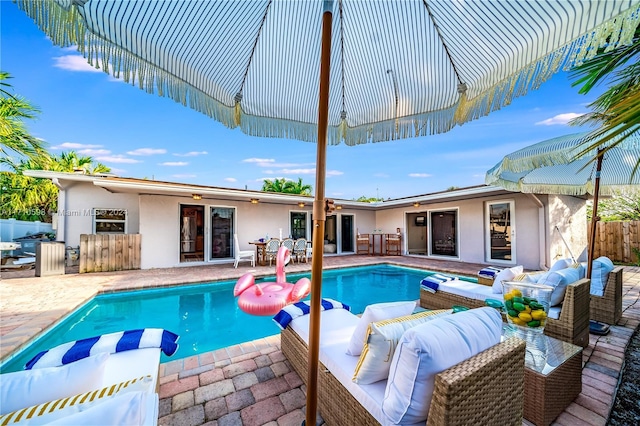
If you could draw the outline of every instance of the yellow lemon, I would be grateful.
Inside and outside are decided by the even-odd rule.
[[[505,301],[512,300],[514,296],[512,293],[513,292],[508,292],[504,294],[504,297],[503,295]]]
[[[526,322],[519,318],[515,317],[513,319],[512,317],[512,322],[517,325],[524,326],[526,325]]]
[[[532,320],[532,316],[528,313],[524,312],[520,312],[518,316],[520,320],[521,320],[526,323]]]
[[[542,320],[546,318],[547,316],[544,310],[536,310],[531,312],[531,317],[536,320]]]

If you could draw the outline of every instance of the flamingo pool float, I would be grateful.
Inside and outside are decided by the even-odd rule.
[[[287,283],[284,268],[290,259],[290,250],[285,247],[280,247],[276,259],[276,282],[267,282],[256,285],[254,275],[248,272],[239,278],[234,288],[234,297],[238,297],[238,305],[241,310],[252,315],[268,316],[277,314],[282,308],[289,304],[295,303],[301,300],[309,294],[311,283],[308,278],[301,278],[295,284]]]

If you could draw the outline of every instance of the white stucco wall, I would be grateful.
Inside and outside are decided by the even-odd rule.
[[[416,234],[428,239],[427,228],[416,226],[411,219],[408,224],[406,219],[408,213],[419,213],[427,215],[429,211],[438,210],[457,210],[458,214],[457,227],[458,257],[446,257],[450,259],[483,264],[500,264],[493,261],[488,261],[485,244],[485,206],[486,202],[507,201],[514,201],[515,207],[515,213],[512,217],[516,238],[515,259],[511,264],[523,265],[526,269],[539,269],[540,261],[540,254],[539,245],[541,241],[539,231],[538,206],[524,194],[515,193],[509,196],[491,197],[484,197],[475,199],[425,205],[417,207],[391,209],[377,211],[375,228],[381,229],[385,232],[395,232],[396,228],[400,227],[403,235],[403,252],[417,244],[427,245],[424,241],[416,242]],[[409,230],[409,241],[407,241],[407,226]]]
[[[93,217],[91,213],[91,208],[122,209],[127,210],[127,233],[134,234],[139,233],[139,211],[137,194],[115,194],[95,186],[90,182],[76,182],[65,188],[64,205],[58,205],[58,214],[66,217],[63,235],[57,235],[58,240],[63,240],[67,246],[79,246],[80,234],[93,234]],[[58,222],[63,218],[59,215]]]
[[[576,197],[557,195],[548,195],[549,239],[549,252],[551,265],[556,260],[562,258],[570,258],[572,253],[578,261],[587,261],[588,225],[585,200]],[[557,224],[559,232],[554,229]],[[566,241],[567,245],[562,241],[562,237]]]

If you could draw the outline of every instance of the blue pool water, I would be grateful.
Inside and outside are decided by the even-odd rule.
[[[237,307],[236,299],[232,296],[234,281],[202,284],[126,292],[97,296],[67,317],[47,333],[0,367],[2,373],[21,370],[26,362],[41,351],[66,342],[127,329],[145,328],[164,328],[180,335],[178,352],[170,358],[163,354],[161,362],[185,357],[276,334],[280,331],[270,317],[259,317],[246,314]],[[402,300],[418,300],[420,280],[433,272],[386,265],[324,271],[322,295],[348,304],[354,314],[362,313],[368,304]],[[288,274],[287,281],[292,283],[309,274]],[[274,281],[273,276],[263,281]]]

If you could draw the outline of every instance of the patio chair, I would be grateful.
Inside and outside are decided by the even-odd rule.
[[[386,236],[386,255],[401,255],[401,240],[400,235],[392,234]]]
[[[622,314],[622,299],[623,267],[617,267],[608,274],[607,284],[603,296],[590,294],[590,319],[596,321],[612,325],[617,324]]]
[[[286,238],[281,241],[281,246],[285,247],[288,249],[289,249],[291,255],[293,256],[295,241],[291,238]]]
[[[234,245],[235,257],[234,268],[238,268],[238,263],[243,259],[250,260],[252,267],[255,267],[255,254],[253,250],[240,250],[239,245],[237,234],[234,233]]]
[[[300,238],[295,241],[292,257],[299,263],[303,258],[306,264],[307,261],[307,240],[304,238]]]
[[[276,238],[271,238],[267,243],[265,247],[265,253],[266,257],[269,261],[269,266],[273,265],[272,264],[272,260],[274,260],[277,258],[277,254],[281,244],[280,245],[280,240]]]
[[[356,254],[370,254],[369,234],[359,234],[357,237],[356,250]]]

